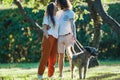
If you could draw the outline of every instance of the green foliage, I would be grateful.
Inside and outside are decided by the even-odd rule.
[[[92,33],[93,35],[92,30],[93,26],[92,21],[90,17],[90,12],[88,11],[88,7],[85,5],[81,5],[83,4],[74,6],[74,9],[73,9],[77,16],[76,20],[77,34],[77,38],[82,44],[83,45],[85,46],[90,44],[92,39]]]
[[[4,6],[6,8],[11,6],[13,9],[9,8],[11,9],[1,10],[0,13],[1,14],[0,17],[0,49],[0,61],[1,63],[16,62],[34,62],[39,61],[41,49],[41,43],[38,38],[40,38],[39,37],[35,31],[31,30],[30,25],[31,24],[27,23],[23,16],[20,14],[18,9],[13,8],[12,6],[16,6],[14,5],[13,4],[13,0],[3,0],[2,2]],[[25,10],[32,19],[36,21],[41,26],[42,26],[42,22],[44,14],[44,10],[45,6],[43,6],[48,4],[49,0],[45,0],[44,3],[38,0],[26,0],[21,2],[24,7]]]
[[[105,24],[104,23],[101,27],[101,35],[100,44],[99,48],[100,46],[99,52],[100,50],[99,55],[99,57],[97,58],[102,59],[120,59],[119,55],[120,57],[119,51],[120,53],[120,38],[116,32],[112,31],[112,30],[109,25]],[[78,5],[74,6],[74,11],[77,15],[76,23],[77,29],[77,38],[81,43],[82,45],[87,46],[87,45],[91,46],[91,44],[93,36],[93,28],[94,28],[93,24],[93,20],[91,20],[90,15],[88,9],[88,7],[84,5],[80,4],[82,5]],[[118,3],[114,4],[110,4],[107,6],[109,6],[108,10],[108,14],[111,16],[120,23],[120,16],[119,16],[120,14],[119,9],[120,11],[120,6],[119,8],[120,4]]]
[[[1,2],[5,5],[11,5],[13,2],[13,0],[4,0]]]
[[[26,21],[21,14],[20,14],[18,9],[10,9],[8,10],[1,10],[0,13],[1,13],[0,18],[0,61],[1,63],[4,62],[34,62],[38,61],[40,56],[39,56],[41,48],[40,46],[41,44],[38,38],[39,38],[39,37],[35,31],[31,30],[30,25],[30,24],[26,22]],[[34,13],[33,14],[32,9],[26,8],[25,9],[32,18],[42,26],[42,22],[44,14],[44,10],[39,10],[39,12],[38,13]]]
[[[31,30],[30,25],[19,12],[20,11],[16,8],[12,8],[1,10],[0,11],[0,52],[0,63],[17,62],[35,62],[39,61],[41,50],[41,43],[38,38],[40,38],[39,37],[35,31]],[[76,14],[76,21],[75,21],[77,29],[77,38],[81,43],[82,45],[87,46],[91,46],[91,44],[93,37],[93,30],[94,26],[93,25],[93,21],[90,17],[90,12],[89,14],[88,8],[84,2],[77,2],[77,0],[74,2],[73,9]],[[103,24],[101,30],[100,49],[99,59],[120,59],[120,53],[119,55],[120,49],[120,40],[117,34],[111,30],[109,26],[105,24]],[[42,4],[43,2],[38,3],[40,2],[37,0],[34,1],[38,1],[32,3],[33,0],[25,0],[25,2],[22,2],[22,5],[26,6],[24,8],[25,10],[31,18],[37,22],[41,27],[42,25],[42,23],[44,14],[44,10],[47,4],[49,2],[49,0],[45,0],[48,2],[45,2],[46,4]],[[108,12],[109,14],[110,15],[120,23],[120,4],[109,4]],[[8,3],[12,4],[11,0],[9,2],[5,2],[8,0],[4,0],[4,3]],[[42,5],[40,5],[41,3]]]
[[[117,35],[120,35],[115,33],[117,32],[112,31],[108,25],[104,24],[102,27],[102,31],[103,30],[101,35],[100,46],[100,53],[101,53],[99,57],[101,59],[120,59],[120,53],[119,55],[120,49],[120,37]],[[117,4],[109,4],[108,14],[114,18],[114,19],[120,23],[120,15],[119,17],[120,13],[119,11],[120,9],[120,4],[116,3]]]
[[[109,4],[108,14],[114,18],[119,24],[120,22],[120,10],[119,12],[120,8],[120,3],[117,3],[113,4]]]

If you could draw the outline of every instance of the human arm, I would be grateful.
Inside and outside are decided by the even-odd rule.
[[[73,38],[76,38],[76,28],[74,20],[75,16],[75,13],[71,10],[70,14],[69,15],[70,24],[73,35]]]
[[[72,17],[70,20],[71,28],[73,35],[74,38],[76,38],[76,27],[74,21],[74,19]]]
[[[45,35],[47,39],[49,37],[48,34],[47,30],[50,28],[49,25],[48,16],[44,16],[43,23],[43,27],[44,37]]]

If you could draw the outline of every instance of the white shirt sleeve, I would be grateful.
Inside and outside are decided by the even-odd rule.
[[[48,17],[49,16],[44,16],[43,23],[43,24],[47,24],[48,25],[49,24]]]

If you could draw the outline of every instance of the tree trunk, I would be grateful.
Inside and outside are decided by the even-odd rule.
[[[120,35],[120,24],[105,12],[102,5],[101,0],[93,0],[95,1],[91,0],[86,0],[88,4],[89,10],[90,8],[91,18],[92,18],[94,22],[95,32],[94,33],[93,46],[98,48],[99,46],[100,32],[101,21],[98,19],[100,19],[99,16],[102,18],[103,22],[104,23],[108,23],[106,24],[110,25],[110,26],[120,37],[119,33]]]
[[[101,22],[99,17],[101,17],[104,23],[105,23],[109,24],[112,29],[117,32],[120,37],[119,33],[120,35],[120,24],[115,20],[111,17],[105,12],[101,3],[101,0],[93,0],[95,1],[91,0],[86,0],[89,8],[90,10],[92,20],[93,18],[95,30],[94,31],[94,35],[92,47],[93,46],[97,48],[99,47],[100,32],[100,30]],[[93,64],[96,60],[98,63],[97,58],[93,58],[93,61],[91,58],[89,66],[94,66],[94,64]]]
[[[101,0],[95,0],[94,3],[94,7],[95,9],[99,14],[103,20],[103,22],[109,24],[107,25],[111,25],[110,26],[120,37],[120,24],[110,16],[105,12],[102,5]]]
[[[18,10],[19,9],[21,14],[23,15],[27,22],[29,22],[31,25],[30,29],[31,27],[31,29],[36,31],[38,33],[40,41],[41,39],[42,41],[42,38],[43,32],[41,27],[29,16],[27,14],[24,10],[19,1],[18,0],[14,0],[14,3],[18,6]]]
[[[89,9],[92,20],[93,18],[94,26],[94,35],[92,43],[93,48],[94,47],[99,48],[100,32],[101,23],[100,18],[100,17],[94,7],[93,1],[91,0],[87,0],[87,2]],[[98,66],[99,65],[97,57],[90,59],[89,64],[89,68],[92,67]]]
[[[100,33],[101,22],[99,17],[100,17],[96,11],[94,7],[93,2],[90,0],[87,1],[87,2],[90,12],[91,18],[93,19],[94,23],[94,35],[92,43],[93,48],[94,47],[99,48],[99,45]]]

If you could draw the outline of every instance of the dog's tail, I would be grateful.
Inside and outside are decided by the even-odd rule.
[[[73,54],[75,54],[75,52],[73,46],[72,46],[68,48],[67,55],[69,58],[72,58]]]

